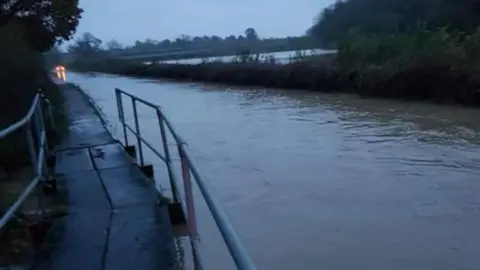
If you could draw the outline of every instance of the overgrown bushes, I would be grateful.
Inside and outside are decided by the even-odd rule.
[[[25,30],[20,26],[11,24],[0,28],[0,35],[2,38],[0,45],[0,130],[20,120],[27,112],[38,90],[42,89],[55,107],[54,113],[59,127],[65,128],[66,120],[62,112],[62,97],[59,92],[56,85],[51,81],[46,68],[43,63],[42,55],[33,50],[27,45],[26,41]],[[22,130],[18,132],[0,140],[0,165],[4,170],[11,169],[15,166],[29,161],[29,157],[26,148],[25,130]],[[47,126],[49,134],[52,134],[51,126]],[[48,124],[49,120],[44,122]]]
[[[448,31],[447,26],[434,30],[428,30],[424,27],[420,27],[415,32],[408,34],[376,35],[368,35],[352,32],[339,43],[338,54],[338,65],[343,70],[354,70],[356,75],[356,86],[362,93],[372,95],[384,97],[403,97],[411,99],[428,99],[443,102],[454,102],[469,105],[480,106],[480,73],[480,29],[470,34]]]

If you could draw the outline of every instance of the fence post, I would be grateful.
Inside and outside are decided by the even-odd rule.
[[[125,123],[124,125],[125,119],[124,115],[123,102],[122,95],[120,91],[116,87],[115,91],[117,99],[117,106],[119,115],[119,119],[122,125],[124,138],[125,146],[126,148],[128,145],[128,138]]]
[[[49,147],[48,141],[46,135],[46,129],[44,119],[42,103],[42,99],[39,99],[38,103],[37,112],[33,114],[36,115],[38,120],[39,126],[38,125],[37,130],[39,137],[39,143],[41,138],[42,132],[45,132],[45,148],[48,149],[49,149],[48,145]]]
[[[189,228],[190,236],[195,239],[197,236],[196,217],[194,205],[193,194],[189,164],[187,159],[184,153],[183,145],[179,143],[178,149],[180,156],[181,162],[182,176],[184,184],[185,196],[187,208],[187,217],[188,215],[187,223]]]
[[[132,105],[133,109],[134,117],[136,132],[137,142],[139,149],[140,165],[143,166],[144,166],[144,160],[143,155],[142,142],[140,138],[141,136],[139,124],[138,115],[137,109],[136,102],[135,98],[132,97]]]
[[[26,125],[27,126],[26,130],[26,134],[29,151],[30,156],[32,165],[35,169],[36,167],[36,162],[35,145],[32,133],[31,122],[30,120]]]
[[[53,106],[43,92],[41,88],[38,91],[40,95],[41,99],[46,105],[49,121],[50,125],[52,129],[55,133],[58,132],[55,121],[53,113]]]
[[[178,196],[178,192],[177,187],[175,182],[171,165],[171,161],[170,152],[168,146],[168,141],[167,134],[165,128],[164,120],[163,119],[164,117],[159,108],[156,109],[157,113],[157,116],[160,128],[161,135],[164,152],[169,179],[170,184],[172,191],[173,202],[179,202]]]

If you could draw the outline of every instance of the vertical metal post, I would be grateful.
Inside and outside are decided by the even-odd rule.
[[[136,102],[135,98],[132,97],[132,104],[134,115],[135,126],[136,132],[137,142],[139,149],[140,165],[143,166],[144,166],[144,161],[143,154],[142,143],[140,138],[141,136],[139,124],[138,115],[137,109]]]
[[[157,107],[156,112],[157,110],[157,116],[160,128],[161,135],[164,152],[169,179],[170,184],[172,191],[172,195],[174,202],[179,202],[178,196],[178,192],[175,181],[173,175],[170,153],[168,146],[168,140],[163,119],[163,115],[159,109]]]
[[[53,107],[52,105],[43,92],[41,88],[38,91],[39,94],[42,102],[46,104],[46,105],[49,121],[50,126],[54,132],[56,132],[58,131],[56,125],[53,113]]]
[[[35,123],[35,128],[37,140],[37,149],[35,149],[35,146],[30,149],[32,149],[30,153],[35,157],[35,161],[33,164],[35,175],[41,177],[40,183],[41,182],[45,181],[43,169],[47,166],[44,167],[45,163],[45,155],[43,158],[41,170],[37,172],[38,164],[41,161],[36,158],[42,158],[38,156],[43,152],[46,144],[46,137],[44,142],[42,142],[42,136],[44,132],[44,128],[41,110],[42,110],[41,105],[41,99],[39,99],[35,109],[32,116]],[[38,184],[37,189],[38,208],[42,216],[44,213],[44,207],[42,195],[41,186]],[[32,134],[31,129],[30,130],[30,134]],[[33,143],[33,137],[32,140]]]
[[[128,138],[125,123],[124,111],[123,106],[122,94],[117,90],[116,89],[117,99],[117,104],[119,115],[119,119],[121,123],[123,129],[124,141],[125,145],[123,146],[128,146]]]
[[[188,161],[184,153],[183,147],[179,143],[178,149],[181,161],[182,176],[184,184],[185,196],[187,208],[187,215],[188,217],[187,224],[189,228],[190,236],[191,238],[195,239],[197,236],[196,216],[195,212],[193,196],[193,192],[190,174],[190,170]]]
[[[203,269],[203,265],[201,261],[201,256],[200,258],[198,244],[196,239],[190,238],[190,241],[192,249],[193,260],[194,264],[194,268],[195,270],[199,270]]]
[[[33,138],[31,125],[31,121],[30,121],[25,125],[27,126],[26,133],[27,141],[30,155],[31,161],[33,167],[36,168],[36,162],[37,164],[36,157],[35,144]]]
[[[37,116],[37,108],[35,108],[31,118],[30,120],[31,128],[31,132],[34,144],[34,149],[39,148],[40,146],[40,134],[39,130],[40,124]]]
[[[38,130],[39,136],[39,144],[41,144],[40,140],[43,132],[45,132],[45,136],[46,136],[46,129],[44,119],[42,103],[42,99],[40,99],[38,104],[37,107],[37,112],[36,112],[39,124]],[[49,149],[47,137],[45,137],[44,148],[45,149]],[[43,149],[39,149],[42,150],[44,150]]]
[[[46,144],[41,148],[40,147],[39,152],[43,152],[42,167],[42,171],[40,172],[42,179],[41,177],[40,185],[37,185],[38,207],[39,205],[41,215],[43,215],[45,211],[44,209],[45,207],[43,195],[42,185],[46,185],[45,184],[48,180],[48,168],[46,162],[47,153],[46,150]],[[46,138],[46,133],[45,136],[45,144],[47,139]]]
[[[48,114],[50,125],[51,127],[54,132],[58,132],[55,121],[53,113],[53,109],[51,104],[48,101],[47,104]]]

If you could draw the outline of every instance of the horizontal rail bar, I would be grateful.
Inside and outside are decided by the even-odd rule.
[[[164,122],[165,120],[166,125],[170,131],[172,135],[178,144],[185,144],[186,146],[186,141],[179,135],[177,133],[174,128],[173,124],[168,120],[166,115],[165,115],[163,111],[160,110],[160,113],[162,114],[163,118]]]
[[[32,181],[25,189],[19,197],[12,206],[9,207],[5,213],[0,219],[0,229],[11,219],[26,199],[34,189],[35,189],[39,182],[41,178],[40,176],[36,176]]]
[[[213,194],[213,190],[204,179],[190,155],[183,145],[179,146],[190,165],[190,169],[209,208],[231,254],[235,262],[236,266],[240,269],[256,269],[256,268],[252,260],[244,248],[242,243],[235,230],[230,222],[228,217],[217,198]]]
[[[121,93],[126,95],[135,100],[137,100],[155,109],[158,109],[159,107],[159,106],[145,100],[135,96],[120,89],[116,88],[115,89],[115,90]]]
[[[251,258],[246,251],[241,241],[229,219],[226,213],[222,207],[219,201],[214,195],[213,190],[205,180],[195,164],[186,147],[186,143],[178,134],[172,124],[168,119],[159,106],[137,97],[131,94],[117,88],[115,88],[117,95],[121,97],[121,94],[128,96],[134,101],[138,101],[156,110],[158,114],[165,123],[176,142],[178,147],[180,156],[184,156],[187,164],[188,172],[192,174],[209,209],[232,257],[238,269],[247,270],[255,270],[256,268]],[[144,143],[158,156],[165,162],[170,170],[171,163],[159,153],[139,134],[122,119],[120,119],[121,124],[132,132],[138,139]],[[194,249],[196,249],[195,240],[192,243]],[[175,174],[174,179],[178,180]],[[123,111],[123,107],[118,109]],[[181,207],[185,207],[183,202]]]
[[[120,122],[137,137],[153,152],[160,158],[163,162],[168,163],[165,157],[163,157],[149,142],[145,140],[142,136],[138,135],[134,129],[124,122]]]
[[[35,110],[39,101],[39,95],[37,94],[34,99],[26,115],[19,121],[0,131],[0,139],[1,139],[21,128],[27,124],[32,116],[35,112]]]
[[[181,143],[185,143],[185,142],[181,136],[177,134],[173,126],[167,118],[163,111],[162,112],[161,107],[145,100],[137,97],[133,95],[118,88],[115,88],[116,91],[142,103],[154,109],[162,115],[165,122],[172,135],[176,141]]]
[[[45,149],[46,136],[45,131],[42,131],[40,140],[39,145],[39,150],[37,156],[37,162],[35,170],[36,175],[41,175],[43,167],[43,163],[45,160],[45,154],[44,147]]]
[[[33,178],[26,188],[22,191],[20,195],[11,206],[9,206],[5,213],[0,218],[0,229],[2,229],[14,216],[21,206],[38,185],[42,178],[42,171],[46,161],[47,136],[43,117],[42,104],[39,102],[45,102],[49,110],[52,107],[50,102],[43,94],[40,89],[39,92],[35,96],[26,115],[19,121],[0,131],[0,140],[12,133],[24,127],[26,127],[27,140],[29,144],[29,148],[32,161],[32,170],[34,174]],[[37,147],[35,145],[31,125],[33,119],[36,128],[38,143]]]

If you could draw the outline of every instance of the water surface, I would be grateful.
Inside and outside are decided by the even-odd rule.
[[[480,137],[480,111],[448,106],[366,99],[340,94],[330,95],[299,91],[291,91],[256,88],[235,88],[226,86],[141,80],[107,75],[88,76],[69,73],[69,80],[80,84],[93,98],[112,122],[112,129],[117,135],[119,130],[113,87],[118,87],[162,106],[188,143],[203,172],[208,178],[259,269],[388,269],[477,270],[480,266]],[[231,269],[231,262],[203,205],[199,204],[198,211],[203,253],[209,269]],[[159,131],[154,112],[141,108],[140,115],[142,130],[148,139],[160,146]],[[157,184],[168,191],[165,170],[154,156],[147,152],[147,161],[156,164]]]

